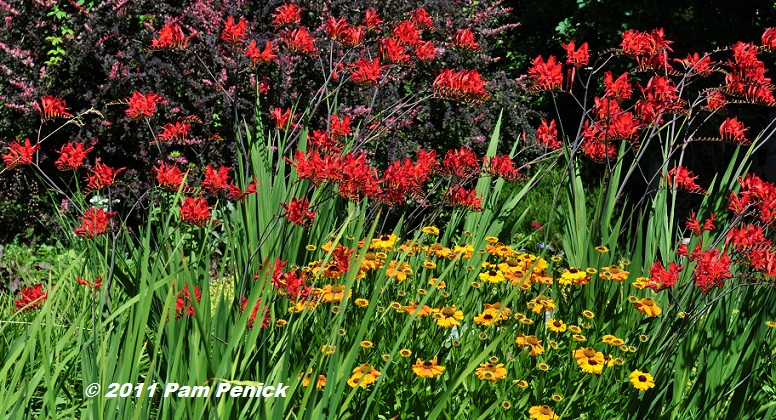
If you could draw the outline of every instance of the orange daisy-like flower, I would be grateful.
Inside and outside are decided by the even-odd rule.
[[[352,376],[348,379],[347,383],[352,387],[361,386],[362,388],[366,388],[369,385],[375,382],[380,375],[381,377],[381,372],[377,371],[375,368],[368,364],[363,364],[353,370]]]
[[[604,356],[602,352],[597,352],[592,348],[582,348],[574,351],[574,356],[582,371],[588,373],[601,374],[605,363]]]
[[[621,282],[627,279],[630,273],[621,269],[617,266],[606,266],[601,268],[599,275],[602,278],[606,280],[611,280],[617,282]]]
[[[551,299],[543,295],[539,295],[527,303],[528,308],[537,314],[544,312],[553,311],[556,307],[556,303]]]
[[[410,315],[415,314],[415,316],[419,316],[426,317],[430,315],[434,310],[430,307],[426,305],[420,308],[416,315],[415,312],[418,308],[419,304],[416,302],[411,302],[410,306],[403,306],[402,309]]]
[[[656,303],[652,298],[643,298],[633,303],[635,308],[646,315],[652,317],[656,317],[662,313],[662,310]]]
[[[312,369],[309,369],[306,375],[304,373],[300,373],[298,379],[302,380],[302,386],[307,387],[310,383],[311,379]],[[315,384],[316,389],[320,389],[326,385],[326,377],[323,375],[318,375],[316,382],[316,386]]]
[[[456,325],[460,325],[460,321],[464,318],[463,312],[461,310],[457,309],[455,305],[449,306],[451,307],[437,308],[433,309],[434,317],[437,323],[440,327],[447,328],[451,328]]]
[[[481,380],[486,380],[494,382],[505,378],[508,371],[504,368],[504,364],[500,364],[496,365],[491,363],[482,363],[475,371],[476,376]]]
[[[556,332],[562,332],[566,331],[567,327],[565,323],[561,320],[550,319],[547,323],[547,328],[551,331],[558,333]]]
[[[426,361],[421,360],[423,359],[418,358],[416,362],[412,367],[413,371],[418,377],[423,378],[434,378],[440,376],[444,372],[445,368],[444,366],[437,365],[437,359],[436,355],[433,359]]]
[[[556,420],[559,418],[548,405],[543,405],[541,406],[532,406],[529,410],[529,415],[531,419],[538,420]]]
[[[394,260],[390,262],[386,270],[386,275],[395,279],[399,282],[405,281],[408,277],[413,275],[413,271],[407,262],[400,263]]]
[[[538,340],[536,336],[532,335],[527,336],[522,333],[516,338],[516,343],[519,347],[524,348],[530,351],[530,355],[534,357],[545,352],[541,344],[543,340]]]
[[[321,301],[326,303],[330,303],[332,302],[337,303],[341,302],[344,298],[345,294],[345,286],[338,284],[332,285],[325,285],[321,293]],[[348,298],[352,297],[352,290],[348,290]]]
[[[508,319],[508,316],[506,315],[506,311],[499,311],[499,309],[491,308],[487,308],[479,315],[475,316],[474,320],[476,324],[481,325],[487,326],[496,325],[499,321]]]
[[[634,370],[629,376],[631,384],[637,389],[641,391],[646,391],[651,388],[654,388],[655,385],[653,377],[648,373],[639,371],[640,370]]]

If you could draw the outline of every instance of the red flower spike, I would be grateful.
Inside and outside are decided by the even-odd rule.
[[[444,157],[442,165],[445,173],[455,177],[460,180],[464,180],[477,173],[480,169],[477,156],[474,152],[462,146],[459,150],[449,150]]]
[[[668,271],[664,268],[661,262],[656,261],[650,269],[650,281],[647,287],[651,288],[657,292],[674,286],[678,280],[678,275],[684,267],[676,265],[672,262],[669,265]]]
[[[230,182],[230,176],[228,172],[232,169],[229,167],[222,166],[216,171],[210,164],[205,169],[204,179],[201,185],[207,192],[214,196],[218,195],[221,192],[225,192],[228,190]]]
[[[289,222],[293,222],[294,226],[299,225],[306,229],[310,229],[317,213],[309,210],[309,200],[306,198],[300,200],[296,198],[293,198],[289,204],[281,203],[281,204],[285,210],[284,215]]]
[[[106,214],[105,209],[92,207],[83,213],[82,219],[82,223],[79,227],[74,229],[74,234],[79,237],[84,238],[94,238],[99,235],[105,233],[111,219],[118,214],[115,212],[107,212]]]
[[[360,25],[355,27],[351,26],[347,27],[343,32],[342,37],[342,41],[345,45],[353,47],[358,45],[362,43],[366,35],[366,31],[363,26]]]
[[[750,224],[745,224],[740,227],[733,227],[726,236],[725,245],[728,249],[733,243],[733,250],[739,252],[743,252],[755,249],[766,249],[772,246],[771,240],[765,238],[764,232],[761,226]]]
[[[485,90],[485,82],[477,70],[467,70],[455,71],[451,69],[443,69],[437,76],[432,84],[435,94],[443,98],[468,102],[482,102],[489,99],[490,95]]]
[[[110,187],[115,184],[115,177],[126,169],[126,167],[115,169],[104,164],[103,164],[98,160],[95,164],[91,174],[87,178],[88,183],[85,189],[86,192],[91,192]]]
[[[426,41],[420,43],[415,49],[415,54],[418,60],[427,62],[435,60],[436,55],[436,50],[434,45],[432,41]]]
[[[184,175],[178,167],[177,165],[170,166],[163,162],[158,167],[154,166],[152,170],[156,175],[156,179],[160,186],[164,189],[175,192],[179,190],[183,184],[184,179]]]
[[[275,123],[275,128],[279,130],[287,130],[290,124],[291,128],[295,127],[295,125],[292,121],[292,116],[290,107],[283,111],[281,108],[274,108],[270,113],[270,117]]]
[[[712,112],[717,110],[724,111],[725,109],[726,99],[725,95],[721,92],[717,90],[709,90],[706,94],[706,105],[703,109],[707,111]]]
[[[67,112],[66,103],[60,96],[45,95],[40,100],[40,105],[36,100],[32,103],[40,113],[43,121],[55,118],[71,118],[73,115]]]
[[[58,170],[75,170],[82,166],[87,154],[91,152],[94,147],[85,148],[84,143],[65,143],[58,152],[61,156],[54,162]]]
[[[611,72],[607,71],[604,76],[605,93],[605,97],[616,100],[618,102],[622,102],[623,100],[630,99],[632,95],[632,88],[628,80],[628,72],[624,73],[614,80]]]
[[[82,277],[77,277],[77,281],[79,285],[85,286],[88,289],[97,289],[101,287],[102,286],[102,282],[103,280],[101,276],[99,276],[92,282],[89,281],[81,278]]]
[[[185,36],[180,26],[173,23],[167,23],[159,32],[158,37],[153,39],[151,45],[147,50],[153,50],[172,49],[183,50],[187,48],[188,41],[195,35]]]
[[[443,195],[447,202],[455,207],[460,207],[468,209],[472,211],[483,211],[481,200],[482,199],[476,196],[476,190],[468,190],[459,185],[456,185],[449,189],[448,193]]]
[[[276,26],[280,26],[290,24],[299,24],[301,21],[301,13],[303,9],[298,7],[294,4],[287,3],[278,7],[273,15],[273,21],[270,25]]]
[[[331,128],[331,132],[333,136],[338,137],[342,137],[347,136],[351,134],[351,122],[352,118],[349,116],[345,116],[341,119],[336,115],[332,115],[330,120]]]
[[[19,299],[15,300],[15,306],[17,311],[22,310],[29,310],[41,307],[47,299],[48,293],[43,290],[43,285],[41,283],[28,287],[23,287],[20,291],[20,295]]]
[[[479,44],[475,40],[474,34],[471,30],[467,29],[462,29],[457,31],[454,37],[454,42],[455,46],[462,49],[466,49],[474,51],[479,50]]]
[[[350,72],[351,80],[355,83],[363,85],[376,85],[381,77],[381,72],[388,66],[381,66],[378,57],[370,61],[370,60],[361,57],[353,64],[353,68]]]
[[[245,191],[242,191],[239,187],[232,183],[227,186],[226,197],[239,202],[249,195],[257,192],[256,188],[258,182],[256,178],[254,177],[253,181],[247,186]]]
[[[419,29],[413,21],[402,21],[392,27],[392,37],[399,43],[406,46],[417,46],[421,41]]]
[[[710,55],[701,56],[698,52],[691,54],[689,54],[684,60],[674,59],[674,61],[684,66],[686,72],[694,75],[707,76],[711,75],[714,69],[713,67],[715,63],[711,61]]]
[[[256,320],[255,319],[261,306],[261,298],[258,299],[252,310],[247,323],[247,328],[252,329]],[[265,306],[264,309],[264,318],[260,327],[262,329],[269,327],[270,317],[270,313],[269,308]],[[247,298],[241,296],[241,312],[245,312],[248,302]]]
[[[764,32],[761,38],[762,42],[762,47],[769,51],[773,51],[776,47],[776,28],[767,28]]]
[[[338,19],[332,16],[330,16],[328,20],[324,24],[324,29],[327,35],[332,39],[342,41],[344,38],[346,32],[350,26],[346,19],[342,17]]]
[[[379,50],[382,60],[394,63],[402,64],[410,62],[410,55],[405,52],[405,47],[401,45],[393,38],[386,39],[378,40]]]
[[[271,61],[276,60],[278,56],[275,52],[275,49],[271,41],[266,41],[265,46],[263,51],[258,49],[256,46],[256,41],[251,41],[247,49],[244,51],[247,57],[252,60],[254,67],[258,66],[258,65],[270,63]]]
[[[588,43],[586,42],[580,45],[579,49],[575,50],[575,43],[572,39],[568,44],[562,44],[562,46],[566,52],[567,56],[566,60],[566,64],[572,65],[573,67],[578,68],[588,65],[589,61],[589,52]]]
[[[703,252],[698,259],[698,263],[694,271],[695,285],[700,288],[702,293],[706,295],[713,287],[723,288],[726,280],[731,278],[730,265],[731,262],[729,256],[725,253],[720,254],[719,250],[714,249]]]
[[[363,23],[366,28],[370,30],[374,29],[379,30],[382,24],[382,21],[377,12],[371,9],[367,9],[365,12],[365,16],[363,20]]]
[[[200,227],[204,227],[212,220],[212,216],[210,212],[211,208],[208,204],[207,200],[203,197],[185,197],[180,209],[180,214],[182,222],[195,225]]]
[[[420,28],[423,29],[434,30],[434,24],[428,12],[423,8],[418,8],[413,11],[411,20]]]
[[[23,146],[19,141],[9,144],[8,148],[9,148],[8,152],[2,156],[4,162],[8,171],[20,165],[28,165],[32,163],[32,158],[36,151],[40,150],[40,144],[31,145],[29,138],[25,139]]]
[[[157,103],[163,99],[161,95],[150,92],[144,95],[135,90],[128,102],[129,107],[124,113],[132,120],[138,119],[144,117],[152,117],[155,112]]]
[[[188,133],[191,128],[191,124],[185,123],[181,121],[178,121],[174,123],[168,123],[161,127],[162,131],[157,137],[156,141],[163,143],[167,143],[176,140],[180,142],[185,142],[188,137]],[[153,140],[151,144],[155,143]]]
[[[737,117],[725,119],[720,126],[719,130],[721,138],[724,140],[729,141],[746,146],[752,143],[746,137],[744,133],[749,129],[742,124],[744,123],[738,121]]]
[[[499,176],[509,181],[513,181],[524,176],[514,167],[514,163],[508,155],[502,155],[488,158],[490,157],[485,157],[483,167],[484,172],[494,176]]]
[[[301,27],[293,30],[287,30],[282,33],[281,36],[290,50],[294,52],[300,52],[314,54],[318,52],[318,50],[314,44],[314,39],[305,27]]]
[[[555,56],[550,56],[546,62],[544,60],[541,56],[538,56],[533,60],[531,68],[529,68],[528,73],[529,78],[533,81],[533,89],[540,90],[553,90],[560,89],[563,82],[562,67],[560,63],[558,63]]]
[[[183,287],[185,288],[178,291],[176,301],[176,319],[180,318],[186,315],[192,316],[195,315],[194,308],[191,304],[193,303],[189,289],[187,284]],[[195,298],[197,302],[201,302],[201,291],[199,286],[194,286],[194,292]]]
[[[233,16],[229,16],[225,22],[224,20],[225,27],[222,32],[221,37],[222,40],[232,43],[243,42],[245,41],[246,33],[248,26],[247,22],[245,18],[241,18],[239,22],[235,24]]]
[[[555,149],[560,149],[562,146],[558,138],[558,132],[554,118],[548,124],[546,120],[542,121],[540,126],[537,130],[536,139],[538,144],[546,148]]]
[[[695,180],[698,176],[693,176],[693,172],[681,166],[677,166],[668,172],[666,181],[668,188],[696,193],[705,194],[706,192],[701,187],[696,184]]]

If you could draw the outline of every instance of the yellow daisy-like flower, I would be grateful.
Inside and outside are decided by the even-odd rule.
[[[427,269],[435,269],[437,266],[438,265],[434,262],[429,260],[426,260],[423,262],[423,266]]]
[[[505,279],[503,272],[499,270],[495,270],[491,269],[491,270],[479,274],[479,278],[481,281],[496,284],[503,282]]]
[[[432,235],[435,236],[439,234],[439,230],[437,227],[433,226],[425,226],[420,230],[424,233],[428,235]]]
[[[336,346],[328,345],[329,344],[324,344],[321,348],[321,352],[325,354],[323,355],[330,355],[336,352]]]
[[[311,244],[310,244],[306,246],[306,250],[311,252],[316,250],[318,248],[315,245]]]
[[[498,309],[489,308],[491,309],[486,309],[480,314],[474,317],[475,324],[487,326],[495,325],[501,320],[507,319],[502,310],[500,315]]]
[[[412,366],[413,371],[418,377],[423,378],[434,378],[441,375],[444,372],[445,368],[444,366],[437,365],[437,357],[435,356],[432,360],[424,361],[419,358],[416,360],[416,364]]]
[[[431,311],[434,313],[434,318],[439,326],[445,328],[451,328],[456,325],[460,325],[460,321],[464,318],[463,312],[461,310],[457,309],[455,305],[449,306],[451,307],[436,308]]]
[[[364,271],[375,270],[383,266],[383,260],[377,257],[377,255],[373,252],[367,252],[364,257],[361,264],[360,269]]]
[[[403,349],[399,350],[399,355],[402,357],[408,357],[412,355],[412,351],[408,349]]]
[[[369,300],[362,298],[356,298],[354,302],[357,306],[362,307],[367,307],[369,304]]]
[[[373,342],[369,341],[363,341],[360,343],[360,347],[365,349],[369,349],[373,347]]]
[[[572,334],[572,339],[576,340],[574,341],[582,342],[586,341],[586,337],[584,335],[578,334],[574,334],[573,336]]]
[[[630,381],[635,388],[641,391],[646,391],[649,389],[654,387],[655,385],[653,377],[649,373],[638,371],[640,370],[635,370],[629,375]]]
[[[446,283],[443,281],[441,281],[437,278],[431,278],[429,281],[429,285],[436,286],[437,290],[441,290],[445,288],[446,288]]]
[[[275,324],[276,327],[281,328],[287,325],[288,323],[287,321],[283,319],[280,319],[276,321]]]
[[[447,258],[453,258],[460,254],[463,259],[470,259],[474,251],[474,248],[472,244],[466,244],[462,245],[457,245],[453,247],[452,253]]]
[[[570,325],[568,328],[571,333],[577,334],[581,333],[581,328],[575,325]]]
[[[600,253],[608,253],[609,251],[609,249],[605,246],[599,246],[595,247],[595,250]]]
[[[495,365],[491,363],[482,363],[475,371],[476,376],[481,380],[486,380],[494,382],[505,378],[507,373],[506,367],[505,369],[503,364]]]
[[[558,333],[566,331],[567,327],[565,323],[561,320],[549,319],[546,325],[547,327],[550,331]]]
[[[529,410],[529,415],[531,419],[538,420],[557,420],[558,417],[548,405],[542,405],[540,406],[532,406]]]
[[[451,252],[451,250],[439,243],[435,243],[430,246],[426,251],[428,256],[435,256],[439,258],[445,258],[449,256]]]
[[[622,270],[619,266],[609,266],[607,267],[602,267],[599,276],[606,280],[611,280],[617,282],[621,282],[627,279],[630,273],[630,272]]]
[[[559,284],[567,286],[570,285],[584,285],[588,283],[589,279],[589,275],[583,270],[576,268],[572,267],[563,271],[558,281]]]
[[[650,284],[650,278],[646,277],[639,277],[630,285],[636,289],[641,290],[647,287],[648,284]]]
[[[347,383],[352,387],[361,386],[362,388],[366,388],[369,385],[375,382],[380,375],[381,377],[381,372],[377,371],[375,368],[368,364],[363,364],[353,370],[352,376],[348,379]]]
[[[499,242],[499,240],[497,237],[489,236],[485,238],[485,240],[486,242],[494,244]]]
[[[766,326],[767,326],[771,328],[776,328],[776,322],[772,321],[766,321]]]
[[[531,335],[525,336],[522,332],[517,338],[515,342],[520,347],[530,351],[530,356],[535,357],[544,352],[544,349],[541,344],[543,340],[538,340],[537,336]]]
[[[597,374],[601,374],[605,363],[604,356],[602,352],[597,352],[592,348],[582,348],[574,351],[574,356],[578,364],[583,372]]]
[[[515,380],[514,383],[517,386],[524,389],[528,387],[529,385],[527,381],[523,380]]]
[[[309,369],[306,375],[302,372],[300,372],[299,378],[302,382],[302,387],[307,387],[309,384],[311,379],[310,377],[312,373],[312,369]],[[318,375],[315,386],[317,390],[318,389],[323,388],[326,384],[326,377],[323,375]]]
[[[646,315],[652,317],[656,317],[662,313],[662,309],[658,306],[654,300],[650,298],[643,298],[633,303],[635,308]]]
[[[321,301],[327,303],[332,303],[330,302],[338,303],[342,301],[345,295],[345,286],[338,284],[332,285],[327,285],[322,289],[321,294]],[[348,290],[348,298],[350,298],[352,294],[352,290]]]
[[[418,302],[410,302],[412,303],[408,306],[401,307],[404,311],[411,315],[414,314],[416,310],[418,310]],[[415,316],[420,316],[425,317],[429,316],[433,311],[431,307],[424,305],[418,312]]]
[[[395,243],[396,243],[397,237],[395,234],[388,234],[386,235],[382,235],[378,238],[373,238],[369,246],[369,249],[381,249],[386,251],[391,250]]]
[[[528,308],[532,310],[534,313],[538,314],[540,313],[554,310],[556,307],[556,303],[544,295],[540,295],[527,303]]]
[[[582,314],[585,318],[591,319],[595,317],[595,313],[589,310],[584,310],[583,309]]]

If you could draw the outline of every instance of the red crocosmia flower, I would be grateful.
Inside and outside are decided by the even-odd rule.
[[[682,64],[686,71],[696,75],[707,76],[713,72],[713,65],[715,64],[708,55],[701,56],[698,52],[689,55],[683,60],[678,59],[674,59],[675,62]]]
[[[345,154],[340,161],[341,171],[339,174],[334,173],[330,175],[338,184],[338,192],[342,197],[354,202],[358,201],[362,196],[377,197],[380,191],[376,170],[369,165],[366,153],[360,151]]]
[[[485,157],[483,167],[483,171],[494,176],[499,176],[507,180],[512,181],[522,177],[517,168],[515,168],[513,160],[507,155],[500,155],[502,156]]]
[[[289,123],[293,128],[292,116],[290,107],[283,111],[281,108],[274,108],[270,113],[270,117],[275,123],[275,128],[281,130],[285,130],[289,128]]]
[[[581,148],[582,153],[596,163],[600,163],[617,160],[617,147],[611,144],[595,140],[587,140],[582,143]]]
[[[479,211],[483,210],[480,198],[476,196],[476,190],[468,190],[459,185],[455,185],[454,187],[450,188],[447,194],[443,194],[448,203],[456,207],[460,207],[475,211]]]
[[[157,141],[163,143],[172,142],[173,140],[177,140],[183,142],[187,139],[189,130],[191,129],[191,124],[185,123],[181,121],[178,121],[174,123],[168,123],[162,126],[162,131],[157,137]]]
[[[559,89],[563,84],[562,65],[557,60],[555,56],[550,56],[546,62],[544,60],[541,56],[538,56],[533,60],[531,68],[529,68],[528,73],[529,78],[533,81],[533,88],[539,90],[552,90]]]
[[[28,287],[23,287],[20,292],[20,297],[15,302],[16,310],[29,310],[38,308],[44,304],[48,296],[48,292],[43,290],[43,285],[41,283]]]
[[[56,160],[55,165],[59,170],[75,170],[82,166],[87,154],[93,150],[93,147],[85,148],[84,143],[65,143],[59,151],[60,157]]]
[[[246,326],[250,329],[252,329],[255,322],[255,319],[261,306],[261,298],[259,298],[253,308]],[[270,313],[269,308],[265,306],[264,309],[264,318],[260,327],[261,329],[269,327],[270,317]],[[241,296],[241,312],[245,312],[248,302],[247,298]]]
[[[402,64],[410,61],[410,55],[406,53],[405,47],[401,45],[393,38],[386,39],[383,39],[378,42],[381,58],[385,61]]]
[[[647,287],[651,288],[657,292],[674,286],[678,280],[679,272],[685,267],[676,265],[672,261],[669,265],[668,271],[664,268],[661,262],[656,261],[650,269],[650,281],[647,286]]]
[[[324,153],[339,154],[341,151],[341,143],[331,138],[326,130],[313,130],[308,135],[308,144],[312,149],[319,150]]]
[[[366,35],[366,31],[363,26],[359,25],[360,26],[350,26],[346,28],[343,32],[342,37],[342,41],[345,45],[352,46],[356,46],[362,43]]]
[[[300,225],[306,229],[311,228],[313,220],[315,219],[316,213],[309,210],[309,200],[306,198],[300,200],[296,198],[293,198],[289,204],[281,203],[285,210],[284,217],[295,225]]]
[[[129,107],[125,112],[128,117],[132,120],[144,117],[152,117],[155,112],[157,103],[163,99],[161,95],[150,92],[144,95],[135,90],[128,102]]]
[[[237,186],[233,182],[227,186],[226,197],[239,202],[249,195],[257,192],[256,188],[257,186],[257,179],[254,177],[253,181],[247,186],[245,191],[243,191]]]
[[[725,246],[730,247],[731,242],[734,246],[733,249],[738,252],[747,251],[753,249],[766,249],[772,246],[771,240],[765,238],[764,232],[761,226],[752,224],[745,224],[740,227],[733,227],[728,233],[726,237]]]
[[[478,172],[480,168],[476,154],[472,151],[462,146],[459,150],[449,150],[446,154],[443,160],[442,165],[445,173],[453,176],[461,180],[466,179]]]
[[[261,64],[265,64],[269,63],[274,60],[278,57],[274,51],[274,47],[271,41],[266,41],[265,46],[263,51],[258,49],[256,46],[256,41],[251,41],[247,49],[244,51],[247,57],[252,60],[254,67],[255,67]]]
[[[664,39],[664,32],[661,27],[660,29],[655,29],[650,33],[632,30],[628,30],[622,34],[622,41],[621,45],[623,53],[634,57],[643,56],[653,56],[662,51],[672,52],[672,50],[667,46],[674,42]]]
[[[419,30],[415,23],[412,21],[402,21],[392,27],[392,37],[399,43],[406,46],[415,46],[421,42]]]
[[[686,220],[686,225],[687,229],[691,231],[696,236],[700,236],[705,231],[711,231],[715,229],[713,222],[717,220],[712,212],[709,218],[705,220],[703,226],[701,226],[699,221],[695,219],[695,212]]]
[[[152,170],[156,175],[156,179],[160,186],[164,189],[172,191],[178,191],[184,183],[184,175],[176,164],[170,166],[163,162],[158,167],[154,166]]]
[[[205,190],[212,195],[217,195],[221,192],[227,191],[230,183],[230,177],[229,172],[232,168],[228,167],[222,166],[217,170],[210,165],[205,168],[204,179],[201,186]]]
[[[167,23],[159,32],[158,37],[153,39],[149,50],[174,49],[182,50],[187,48],[188,41],[194,36],[192,34],[186,38],[180,26],[173,23]]]
[[[566,64],[572,65],[576,68],[580,68],[589,64],[589,54],[588,43],[586,42],[580,45],[579,49],[575,50],[575,43],[572,39],[568,44],[562,44],[562,46],[567,53]]]
[[[540,126],[537,129],[536,139],[538,144],[546,148],[558,150],[562,147],[562,146],[558,138],[558,132],[554,118],[549,123],[545,120],[542,121]]]
[[[704,252],[698,259],[698,263],[694,271],[695,285],[700,288],[702,293],[707,294],[713,287],[723,288],[726,280],[732,277],[730,270],[730,257],[725,253],[721,253],[716,249],[712,249]]]
[[[79,285],[85,286],[86,288],[95,289],[99,288],[102,286],[102,282],[103,280],[101,276],[99,276],[92,282],[89,281],[81,278],[82,277],[77,277],[77,281]]]
[[[53,118],[71,118],[73,115],[67,112],[66,103],[61,97],[49,95],[46,95],[41,98],[39,105],[37,101],[32,102],[36,108],[40,112],[43,122]]]
[[[273,21],[270,25],[276,26],[280,26],[288,24],[296,24],[300,23],[301,19],[301,13],[303,9],[295,5],[296,4],[287,3],[278,7],[273,15]]]
[[[727,101],[725,95],[721,92],[717,90],[709,90],[706,94],[706,105],[704,109],[710,112],[718,110],[723,111],[725,110],[725,106]]]
[[[434,24],[428,12],[423,8],[418,8],[413,11],[411,20],[420,28],[423,29],[434,30]]]
[[[284,31],[281,35],[290,51],[314,54],[318,52],[318,50],[314,44],[314,39],[305,27],[301,27],[297,29]]]
[[[21,165],[28,165],[32,163],[32,158],[35,153],[40,148],[40,144],[31,145],[29,138],[25,139],[23,146],[19,141],[9,144],[9,149],[7,153],[1,156],[6,165],[6,169],[10,170]]]
[[[776,28],[767,28],[764,32],[762,36],[762,47],[769,51],[776,49]]]
[[[351,122],[352,118],[349,116],[345,116],[341,119],[336,115],[332,115],[330,120],[331,128],[331,132],[333,136],[338,137],[342,137],[347,136],[351,134]]]
[[[537,221],[532,221],[531,226],[533,228],[537,230],[543,230],[544,228],[544,227],[540,225]]]
[[[679,190],[684,190],[689,192],[705,194],[705,191],[701,187],[697,185],[695,181],[697,178],[691,171],[681,166],[677,166],[668,172],[666,181],[669,188]]]
[[[229,16],[225,22],[224,20],[225,27],[222,32],[221,39],[227,42],[236,43],[245,41],[246,33],[248,26],[247,20],[245,18],[241,18],[239,22],[235,24],[233,16]]]
[[[752,143],[745,137],[745,133],[748,129],[743,123],[737,120],[737,117],[725,119],[720,126],[719,130],[722,139],[743,145],[748,145]]]
[[[83,213],[82,219],[82,223],[79,227],[74,229],[74,234],[79,237],[84,238],[93,238],[105,232],[111,219],[118,214],[115,212],[105,212],[105,209],[92,207]]]
[[[192,316],[196,314],[195,313],[191,296],[188,285],[185,285],[184,288],[178,291],[176,301],[176,319],[183,317],[184,315],[188,315]],[[194,286],[194,292],[195,298],[197,302],[201,302],[201,291],[199,286]]]
[[[619,102],[626,99],[630,99],[632,95],[632,88],[628,80],[628,72],[624,73],[614,80],[611,72],[607,71],[604,76],[605,93],[605,97],[615,100]]]
[[[365,16],[363,20],[363,24],[368,29],[378,29],[379,31],[382,21],[377,12],[371,9],[367,9],[365,12]]]
[[[332,16],[330,16],[328,20],[324,24],[324,29],[326,33],[331,39],[343,41],[345,33],[350,26],[344,17],[338,19]]]
[[[771,79],[765,76],[765,64],[756,57],[759,52],[758,47],[748,43],[738,42],[732,46],[733,57],[732,61],[728,60],[728,64],[732,69],[725,75],[725,81],[726,85],[725,90],[727,94],[735,96],[742,97],[749,102],[771,105],[776,103],[773,93],[773,87],[770,83]]]
[[[481,102],[487,100],[490,96],[485,90],[485,82],[477,70],[467,70],[455,71],[451,69],[442,69],[432,84],[435,94],[443,98],[468,102]]]
[[[185,223],[192,224],[203,228],[207,223],[211,221],[212,217],[210,212],[211,208],[208,204],[207,199],[203,197],[185,197],[180,209],[181,220]]]
[[[88,183],[85,189],[86,192],[91,192],[110,187],[115,184],[115,177],[126,169],[126,167],[115,169],[104,164],[103,164],[98,160],[95,164],[91,174],[87,178]]]
[[[306,299],[312,291],[312,286],[304,284],[308,275],[300,270],[293,270],[289,272],[281,274],[277,283],[273,282],[275,284],[277,292],[281,295],[286,295],[290,300],[295,301],[301,299]]]
[[[467,29],[458,30],[454,36],[454,43],[456,47],[475,51],[479,49],[479,44],[475,40],[474,34],[471,30]]]
[[[353,68],[350,72],[351,80],[357,84],[368,85],[376,85],[381,76],[381,72],[388,66],[381,66],[378,57],[370,61],[370,60],[361,57],[353,64]]]
[[[415,49],[415,54],[418,59],[419,60],[428,62],[433,60],[436,56],[436,50],[434,45],[432,41],[426,41],[420,43]]]
[[[596,97],[594,99],[594,106],[591,111],[594,116],[599,119],[602,120],[608,119],[623,112],[619,105],[619,103],[606,97],[602,98]]]

